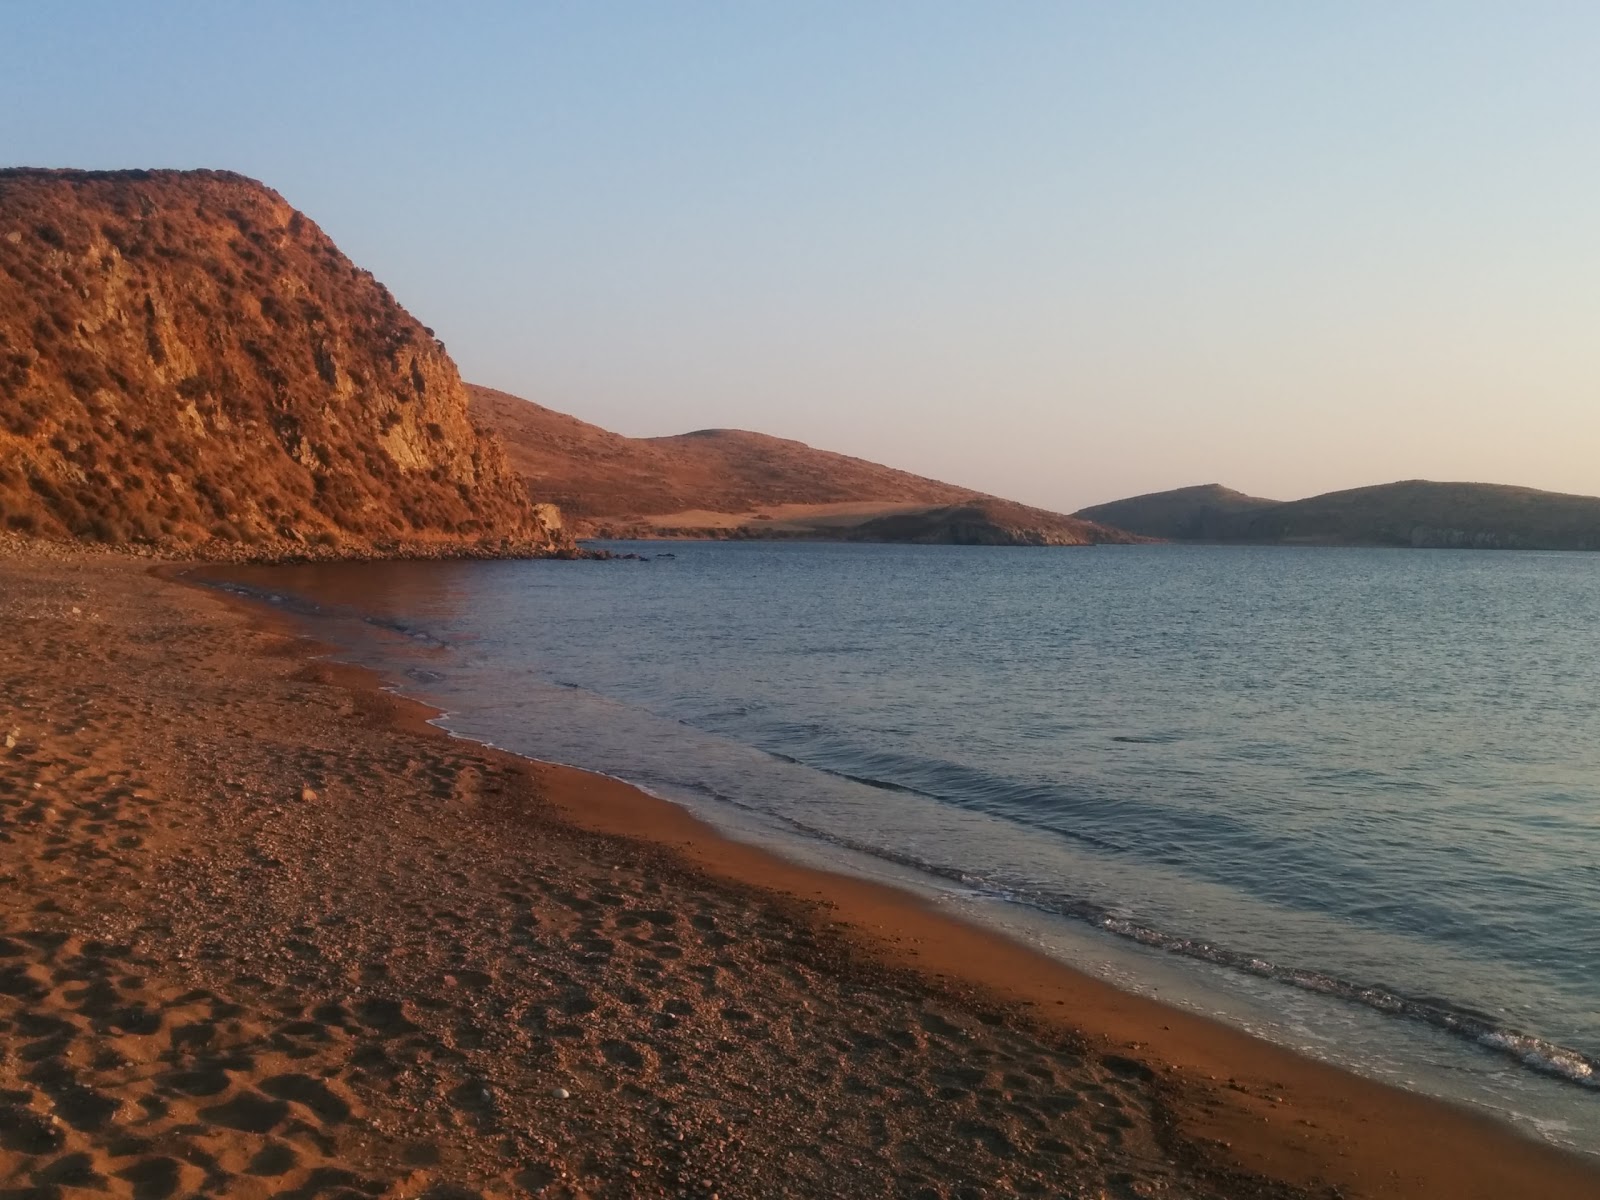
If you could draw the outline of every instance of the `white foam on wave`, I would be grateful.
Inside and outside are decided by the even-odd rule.
[[[1503,1030],[1493,1030],[1481,1034],[1477,1040],[1485,1046],[1514,1056],[1531,1069],[1563,1078],[1583,1086],[1600,1089],[1600,1077],[1591,1061],[1580,1055],[1534,1037]]]

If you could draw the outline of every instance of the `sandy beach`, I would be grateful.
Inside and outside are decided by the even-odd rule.
[[[802,868],[724,838],[675,807],[607,777],[529,761],[448,737],[368,672],[330,662],[281,620],[135,559],[11,550],[0,558],[0,1112],[0,1197],[355,1196],[904,1196],[908,1197],[1600,1197],[1600,1169],[1472,1114],[1317,1064],[1218,1024],[1117,990],[886,888]]]

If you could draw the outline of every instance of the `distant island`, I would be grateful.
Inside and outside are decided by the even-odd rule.
[[[1079,510],[1076,516],[1161,540],[1292,545],[1352,545],[1444,548],[1548,550],[1600,550],[1600,498],[1496,484],[1411,480],[1339,491],[1287,502],[1254,497],[1212,483],[1131,497]]]

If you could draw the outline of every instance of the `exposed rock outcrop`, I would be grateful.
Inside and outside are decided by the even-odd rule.
[[[150,545],[191,555],[246,556],[540,551],[564,545],[549,516],[537,513],[498,444],[469,421],[465,388],[444,347],[367,272],[353,265],[318,227],[269,188],[239,175],[210,171],[96,172],[0,169],[0,525],[28,534]]]

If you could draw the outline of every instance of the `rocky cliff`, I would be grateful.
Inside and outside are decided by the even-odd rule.
[[[352,264],[316,225],[265,186],[239,175],[209,171],[92,172],[0,169],[0,525],[22,533],[151,545],[197,555],[484,553],[549,549],[562,543],[550,514],[537,512],[495,439],[480,433],[468,417],[466,391],[444,347],[369,274]]]

